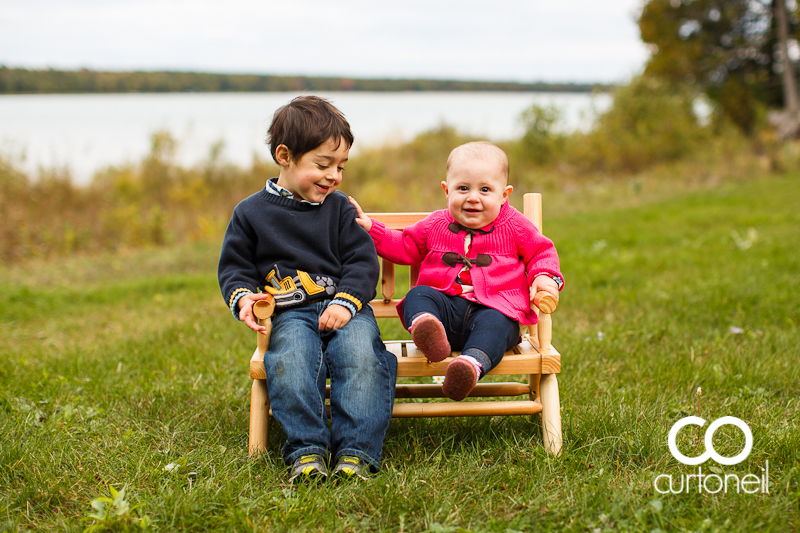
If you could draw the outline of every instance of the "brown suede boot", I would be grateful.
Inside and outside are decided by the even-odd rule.
[[[442,388],[444,395],[455,401],[460,401],[467,397],[476,385],[480,375],[480,370],[477,365],[464,356],[459,356],[450,362],[446,370],[444,382]]]
[[[451,353],[451,348],[447,339],[443,325],[437,318],[430,314],[425,313],[413,320],[410,331],[413,340],[416,346],[426,357],[429,362],[438,362],[447,358]]]

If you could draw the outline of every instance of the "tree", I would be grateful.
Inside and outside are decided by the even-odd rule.
[[[794,68],[791,60],[789,56],[788,43],[788,38],[789,26],[785,0],[774,0],[774,10],[776,22],[778,39],[778,51],[780,58],[782,70],[782,81],[784,102],[784,106],[789,113],[794,114],[798,113],[798,98],[796,77]]]
[[[786,44],[797,26],[794,13],[786,13],[786,37],[779,43],[776,9],[786,7],[783,0],[649,0],[643,8],[639,21],[641,36],[644,42],[650,45],[652,53],[644,73],[674,82],[685,82],[696,86],[717,104],[719,113],[731,120],[747,133],[752,132],[764,107],[779,107],[792,97],[783,94],[782,88],[795,92],[788,84],[795,81],[793,72],[787,72],[785,81],[780,77],[787,69],[788,57]]]
[[[774,11],[777,29],[778,41],[777,50],[780,58],[784,103],[784,110],[780,112],[774,112],[769,117],[771,124],[775,126],[779,139],[796,138],[800,130],[800,107],[795,70],[789,54],[789,24],[785,0],[774,0]]]

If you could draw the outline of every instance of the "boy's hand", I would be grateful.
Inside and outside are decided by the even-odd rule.
[[[352,317],[351,311],[345,307],[337,304],[333,304],[328,306],[319,319],[319,331],[326,332],[336,329],[340,329],[349,322]]]
[[[535,295],[538,291],[544,291],[550,294],[558,301],[559,297],[558,285],[556,283],[549,275],[538,275],[533,282],[530,291],[530,299],[532,302]]]
[[[239,312],[239,319],[245,323],[250,329],[262,334],[266,334],[266,327],[259,325],[255,316],[253,313],[253,306],[255,302],[272,297],[269,293],[254,294],[250,293],[243,296],[238,300]]]
[[[364,229],[368,232],[371,230],[372,225],[372,221],[364,212],[360,206],[354,198],[350,196],[348,196],[350,202],[356,209],[357,213],[357,217],[356,222]]]

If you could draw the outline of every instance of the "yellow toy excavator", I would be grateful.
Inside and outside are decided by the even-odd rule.
[[[275,303],[277,307],[300,304],[305,301],[308,297],[326,291],[326,287],[316,284],[306,272],[298,270],[297,275],[293,278],[289,276],[279,279],[280,274],[276,267],[267,275],[266,280],[272,286],[265,286],[264,291],[272,294],[275,298]],[[297,288],[299,283],[301,288]]]

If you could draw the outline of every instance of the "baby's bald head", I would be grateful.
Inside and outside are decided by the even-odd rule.
[[[476,160],[495,163],[504,179],[503,187],[508,184],[509,170],[509,162],[505,153],[498,147],[486,141],[477,141],[464,144],[453,149],[447,160],[446,173],[448,177],[452,167],[469,163]]]

